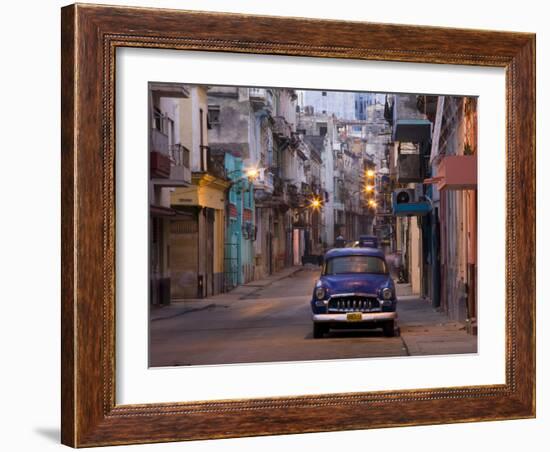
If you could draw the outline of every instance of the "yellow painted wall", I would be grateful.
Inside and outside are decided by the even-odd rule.
[[[421,250],[422,248],[420,228],[416,217],[412,217],[410,223],[410,280],[412,287],[413,294],[419,294],[421,290]]]
[[[171,205],[190,206],[196,206],[207,207],[220,210],[224,210],[225,206],[225,191],[218,188],[206,185],[202,186],[193,185],[189,187],[178,187],[171,195]]]
[[[192,106],[193,102],[191,97],[189,98],[184,98],[179,100],[180,114],[180,136],[181,144],[187,148],[194,154],[193,143],[193,127]]]
[[[216,210],[215,214],[214,227],[214,273],[224,273],[225,242],[225,210]]]
[[[180,115],[179,130],[180,139],[182,144],[191,151],[191,167],[193,171],[200,171],[200,157],[201,153],[200,146],[200,112],[202,109],[203,115],[203,145],[207,147],[208,143],[207,117],[208,109],[208,96],[204,87],[196,86],[190,86],[190,97],[179,100]]]

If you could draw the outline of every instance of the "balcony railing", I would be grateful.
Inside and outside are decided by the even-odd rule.
[[[181,144],[175,144],[170,146],[168,136],[157,129],[151,129],[150,175],[156,185],[169,187],[186,186],[191,185],[190,156],[190,151]]]
[[[191,184],[190,154],[190,152],[187,148],[180,144],[175,144],[170,147],[171,170],[170,171],[170,180],[178,185],[182,184],[187,185]]]
[[[224,157],[223,153],[217,155],[214,154],[209,146],[203,146],[200,146],[201,154],[200,167],[200,171],[208,173],[216,177],[223,179],[227,179],[227,173],[225,167],[224,161]]]
[[[263,88],[249,88],[249,97],[251,102],[255,107],[260,108],[265,107],[271,110],[272,106],[272,94],[270,90]]]
[[[157,151],[151,151],[149,155],[150,161],[150,177],[155,179],[157,178],[166,179],[170,178],[171,169],[171,165],[170,158],[167,154]]]
[[[170,147],[170,156],[172,164],[176,166],[183,166],[189,168],[190,164],[190,151],[184,146],[180,144],[175,144]]]
[[[267,187],[271,189],[271,191],[273,191],[274,185],[274,177],[272,173],[266,171],[264,175],[264,180]]]
[[[165,154],[169,154],[169,140],[168,136],[159,130],[152,127],[151,132],[151,147],[152,145],[151,151],[159,152]]]
[[[273,132],[281,138],[290,138],[291,134],[291,126],[287,122],[283,116],[274,116],[273,119]]]
[[[249,92],[249,96],[251,100],[265,101],[266,99],[266,89],[262,88],[250,88]]]

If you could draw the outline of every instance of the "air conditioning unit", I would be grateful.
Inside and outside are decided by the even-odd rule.
[[[401,204],[412,203],[416,202],[417,198],[416,194],[416,190],[408,188],[406,189],[399,189],[395,190],[393,194],[394,200],[394,204]]]
[[[430,202],[421,194],[420,187],[422,186],[417,186],[417,189],[408,188],[395,190],[392,195],[392,200],[393,214],[396,216],[419,216],[428,214],[431,210],[432,207]]]

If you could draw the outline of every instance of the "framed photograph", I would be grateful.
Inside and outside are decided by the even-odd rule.
[[[76,4],[62,8],[62,443],[81,447],[527,418],[535,417],[535,38],[534,34]]]

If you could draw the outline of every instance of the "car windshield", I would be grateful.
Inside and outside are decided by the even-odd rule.
[[[377,241],[374,239],[362,239],[357,243],[359,243],[359,247],[366,247],[377,248]]]
[[[324,273],[326,275],[331,275],[355,273],[364,273],[387,274],[387,268],[384,260],[375,256],[370,256],[356,255],[354,256],[349,256],[335,257],[327,261],[325,266]]]

